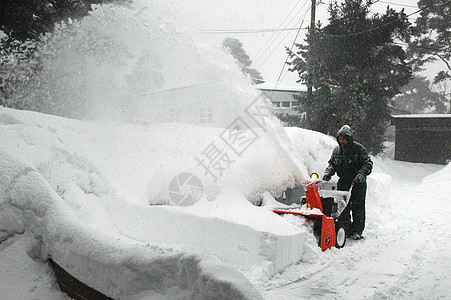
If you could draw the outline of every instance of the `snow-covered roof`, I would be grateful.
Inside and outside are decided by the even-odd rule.
[[[398,119],[405,118],[451,118],[451,114],[408,114],[404,115],[392,115],[392,118],[400,118]]]
[[[259,90],[284,91],[290,91],[294,92],[307,91],[307,86],[302,84],[292,86],[284,85],[280,85],[276,83],[272,82],[265,82],[254,86]]]

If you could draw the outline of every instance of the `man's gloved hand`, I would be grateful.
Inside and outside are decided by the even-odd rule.
[[[354,180],[354,183],[361,183],[365,182],[366,178],[365,176],[361,174],[357,174],[357,175]]]
[[[331,179],[331,175],[325,174],[323,177],[323,181],[329,181]]]

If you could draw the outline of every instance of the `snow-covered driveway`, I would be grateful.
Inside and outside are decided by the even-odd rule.
[[[334,249],[318,255],[314,250],[311,260],[293,266],[259,288],[266,299],[389,299],[451,299],[451,279],[448,271],[451,266],[451,226],[449,221],[451,194],[451,183],[449,172],[444,172],[449,166],[437,173],[426,176],[439,170],[441,166],[411,164],[382,160],[375,163],[383,166],[383,171],[389,173],[392,177],[390,196],[385,203],[367,203],[367,226],[364,239],[359,241],[348,240],[344,249]]]

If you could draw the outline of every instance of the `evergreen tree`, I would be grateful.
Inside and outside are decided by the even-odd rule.
[[[41,60],[36,50],[39,46],[39,42],[28,40],[21,42],[20,41],[7,37],[0,41],[0,106],[8,107],[18,109],[24,109],[29,107],[29,102],[20,91],[19,87],[32,81],[39,73],[42,69]]]
[[[288,127],[305,127],[305,122],[304,115],[300,115],[296,114],[297,115],[293,115],[286,113],[277,113],[276,111],[275,116],[282,122],[283,126]]]
[[[111,3],[114,0],[2,0],[0,3],[0,30],[10,37],[20,41],[24,41],[28,39],[37,40],[40,35],[52,31],[55,23],[63,21],[67,22],[69,18],[74,19],[78,19],[86,16],[91,9],[91,4]]]
[[[7,35],[0,40],[0,105],[18,109],[31,109],[61,115],[61,111],[65,107],[49,106],[43,107],[44,99],[51,104],[52,94],[39,94],[33,91],[41,90],[40,87],[47,84],[43,64],[45,57],[55,55],[55,49],[49,49],[47,44],[51,37],[52,32],[57,31],[69,23],[69,19],[79,19],[87,15],[91,8],[91,4],[109,3],[114,2],[120,3],[129,2],[129,0],[6,0],[1,0],[0,5],[0,29]],[[74,98],[75,106],[81,108],[83,99]],[[70,116],[78,117],[82,114],[81,109],[72,109],[77,112]],[[68,91],[69,96],[75,96]],[[24,86],[29,87],[24,90]],[[70,105],[65,102],[65,106]]]
[[[241,70],[246,76],[249,75],[253,83],[256,84],[263,83],[264,81],[262,76],[258,70],[251,68],[252,62],[250,58],[246,53],[242,47],[242,43],[238,39],[230,38],[226,38],[223,42],[223,47],[234,57],[238,64]]]
[[[329,134],[334,134],[342,125],[347,124],[354,129],[357,140],[361,142],[376,155],[383,150],[385,128],[390,116],[390,105],[393,97],[400,92],[400,88],[409,82],[412,72],[406,61],[406,55],[403,49],[394,43],[395,38],[406,40],[410,37],[409,23],[403,11],[397,12],[390,8],[383,14],[370,15],[371,1],[353,0],[346,0],[341,4],[334,3],[329,6],[329,24],[323,28],[319,23],[312,34],[308,34],[305,45],[297,44],[293,51],[287,50],[291,58],[289,70],[299,72],[299,81],[310,85],[314,88],[312,100],[303,96],[299,97],[300,108],[307,113],[310,128]]]
[[[409,84],[402,88],[402,94],[395,98],[395,107],[414,113],[446,113],[446,107],[445,105],[448,101],[443,94],[436,92],[432,91],[430,87],[430,82],[424,77],[419,76],[415,76]]]
[[[427,63],[438,61],[443,62],[444,70],[439,71],[434,80],[435,83],[451,79],[451,67],[450,63],[451,53],[451,0],[420,0],[417,5],[421,9],[420,16],[416,19],[415,34],[416,37],[409,47],[410,53],[414,56],[416,65],[420,67]]]

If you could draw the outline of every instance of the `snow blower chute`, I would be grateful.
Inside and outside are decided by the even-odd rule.
[[[321,197],[318,190],[318,184],[320,181],[317,173],[312,173],[311,176],[312,181],[305,185],[306,195],[301,200],[301,207],[291,208],[275,209],[272,211],[280,215],[289,214],[303,216],[314,221],[314,233],[317,238],[322,251],[329,249],[334,246],[338,248],[344,247],[346,240],[346,227],[344,222],[339,221],[339,217],[347,205],[350,197],[350,191],[321,191],[323,195]]]

